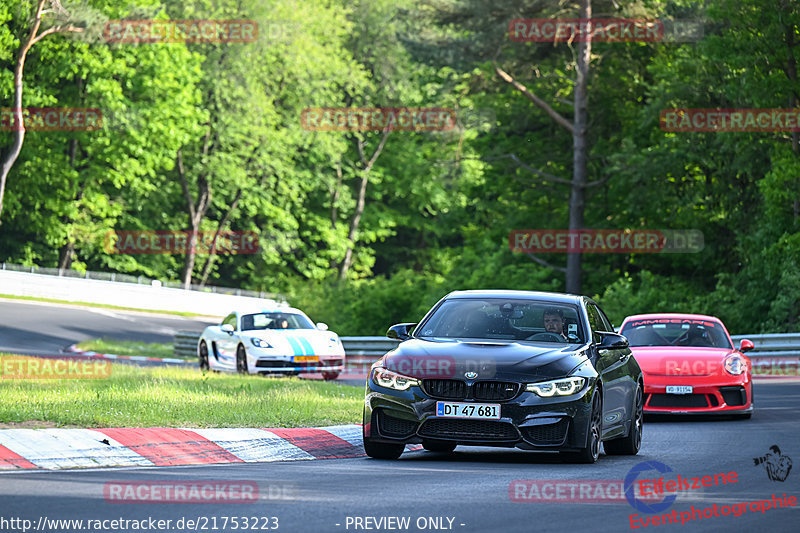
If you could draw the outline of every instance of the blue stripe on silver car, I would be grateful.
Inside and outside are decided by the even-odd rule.
[[[297,356],[298,355],[304,355],[303,349],[297,341],[296,339],[290,337],[286,337],[287,342],[289,343],[293,351],[293,355]]]
[[[295,340],[299,341],[305,350],[305,355],[314,355],[314,351],[312,346],[309,341],[305,338],[301,337],[299,337]]]

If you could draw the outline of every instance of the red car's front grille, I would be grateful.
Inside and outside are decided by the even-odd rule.
[[[725,402],[728,406],[744,406],[747,402],[745,387],[739,386],[729,386],[727,387],[721,387],[720,392]]]
[[[680,395],[668,394],[652,393],[646,405],[649,407],[660,408],[696,408],[709,407],[709,402],[706,394],[692,394]]]

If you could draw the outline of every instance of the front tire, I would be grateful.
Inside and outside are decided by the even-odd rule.
[[[248,374],[247,358],[246,353],[244,346],[239,345],[237,349],[236,364],[236,369],[239,374]]]
[[[368,456],[376,459],[395,460],[401,456],[405,448],[404,444],[384,443],[375,442],[369,438],[365,438],[363,441],[365,451]]]
[[[750,392],[751,396],[751,400],[750,404],[751,408],[751,412],[737,415],[734,415],[734,420],[746,420],[751,419],[752,415],[752,410],[754,410],[754,402],[753,387],[751,382],[751,387]]]
[[[636,455],[639,451],[641,446],[643,422],[643,395],[641,386],[637,386],[635,399],[634,416],[631,422],[631,429],[626,437],[615,439],[604,442],[604,450],[607,455]]]
[[[322,376],[325,381],[334,380],[338,378],[339,374],[339,372],[324,372],[323,371]]]
[[[368,422],[365,411],[363,416],[362,435],[362,439],[365,452],[369,457],[377,459],[395,460],[401,456],[406,446],[401,443],[396,444],[392,443],[382,443],[374,441],[365,434],[365,428]]]
[[[601,390],[598,388],[595,392],[592,404],[593,405],[589,424],[586,447],[577,452],[561,452],[561,455],[570,462],[581,464],[592,464],[596,462],[599,456],[602,434],[602,407]]]
[[[199,348],[199,355],[198,353],[199,361],[199,365],[201,370],[209,370],[208,349],[207,345],[205,341],[201,341]]]

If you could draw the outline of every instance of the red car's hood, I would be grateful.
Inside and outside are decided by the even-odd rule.
[[[658,375],[704,376],[717,374],[723,372],[723,363],[728,354],[739,353],[732,349],[699,347],[649,347],[631,347],[634,357],[643,371],[648,374]]]

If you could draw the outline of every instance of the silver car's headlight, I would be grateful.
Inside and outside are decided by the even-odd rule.
[[[725,359],[724,363],[724,367],[727,372],[732,375],[741,375],[746,369],[746,362],[741,356],[737,355],[730,355]]]
[[[420,381],[394,372],[381,367],[375,367],[372,371],[372,378],[374,382],[383,387],[402,391],[407,390],[412,386],[418,386]]]
[[[574,394],[582,390],[586,380],[582,377],[571,377],[566,378],[542,382],[526,384],[526,391],[534,393],[542,397],[565,396]]]
[[[252,344],[256,347],[261,348],[273,348],[273,346],[269,344],[269,343],[265,341],[255,337],[251,337],[250,339]]]
[[[329,337],[329,348],[341,348],[342,344],[338,336],[333,336]]]

